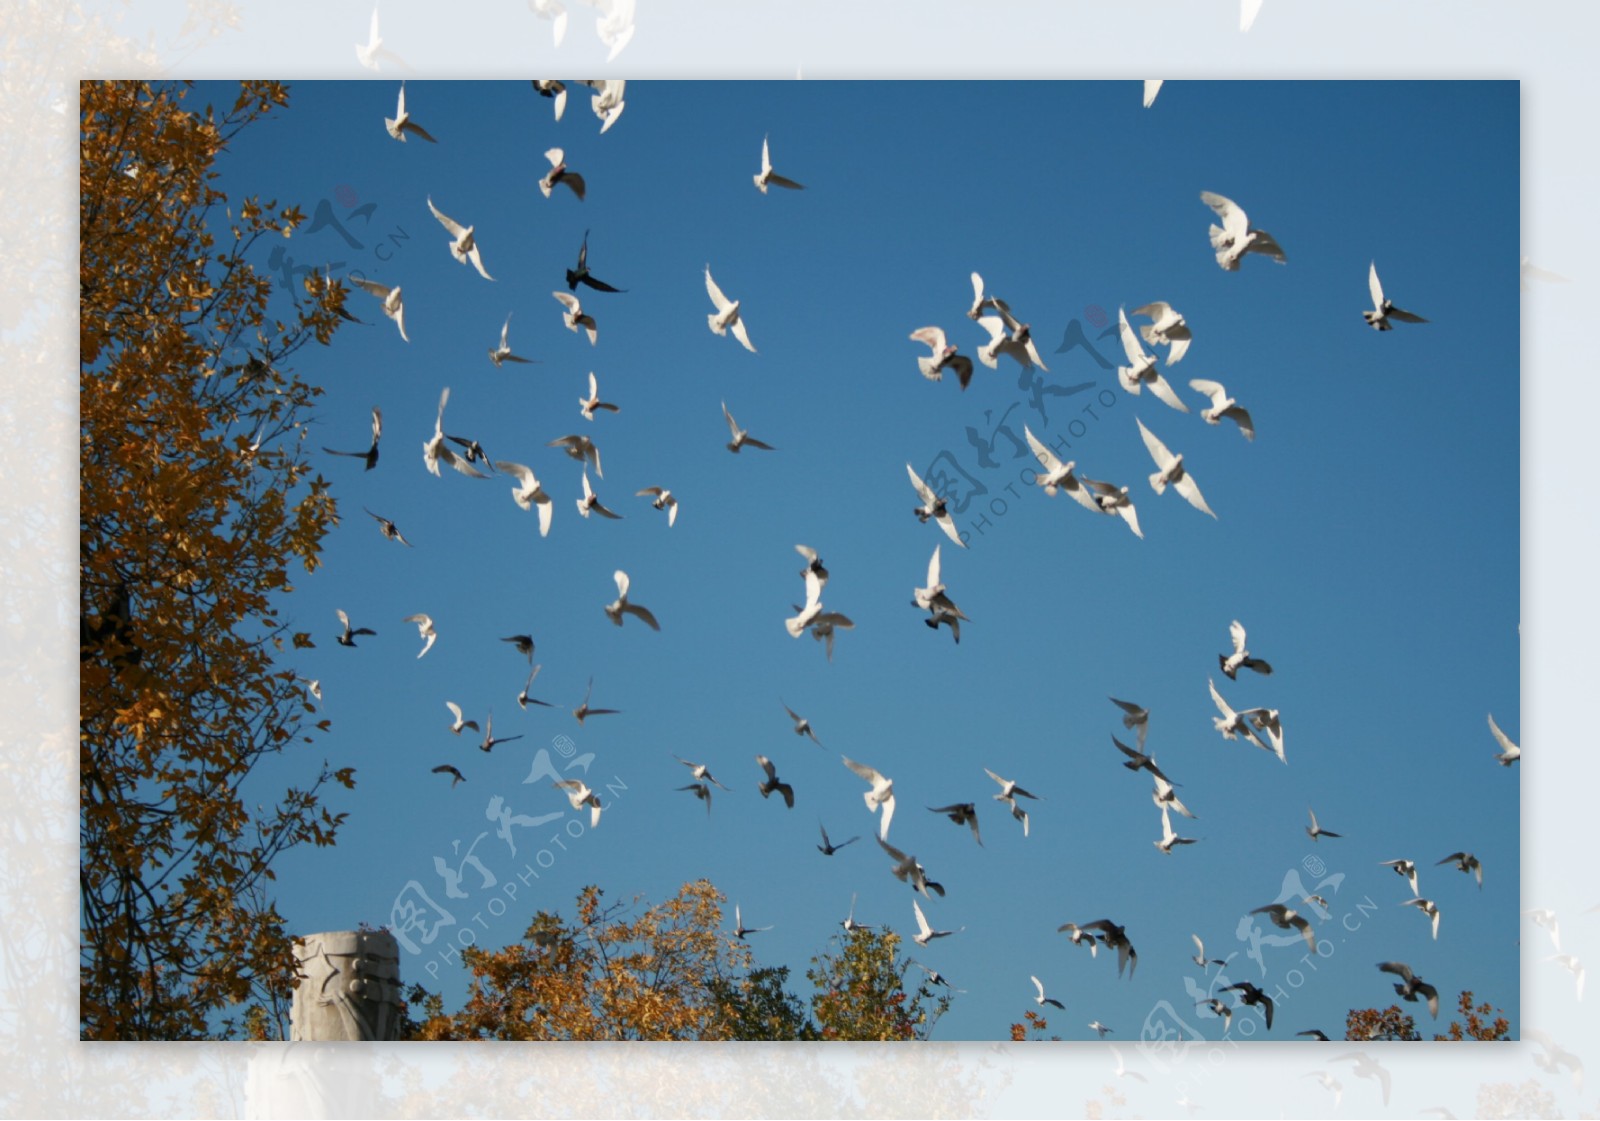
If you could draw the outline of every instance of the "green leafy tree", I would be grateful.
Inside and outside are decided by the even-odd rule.
[[[274,797],[248,782],[264,759],[312,743],[314,713],[291,674],[273,660],[282,648],[312,645],[309,635],[291,633],[275,612],[295,564],[312,571],[337,512],[324,482],[309,477],[304,425],[319,390],[286,371],[286,360],[309,342],[328,343],[339,323],[343,287],[311,279],[284,319],[267,314],[273,279],[252,263],[266,244],[288,237],[304,218],[299,209],[249,197],[231,200],[216,187],[216,161],[237,134],[287,104],[288,88],[276,82],[247,82],[229,108],[186,109],[187,88],[135,82],[84,82],[80,89],[80,1034],[87,1039],[192,1039],[239,1030],[221,1015],[246,1001],[281,1009],[295,973],[291,948],[268,892],[274,859],[299,844],[331,845],[342,818],[323,807],[318,793],[329,781],[353,786],[352,769],[312,763],[306,783]]]
[[[894,931],[861,929],[834,936],[827,951],[813,959],[807,975],[813,986],[812,1013],[820,1039],[889,1041],[926,1040],[951,1001],[950,995],[936,995],[925,980],[908,992],[904,979],[912,961],[897,955],[900,938]]]
[[[739,1041],[811,1040],[819,1038],[816,1029],[807,1016],[804,1004],[785,988],[790,971],[788,966],[757,968],[741,979],[715,978],[710,985],[711,996],[718,1004],[717,1038]]]

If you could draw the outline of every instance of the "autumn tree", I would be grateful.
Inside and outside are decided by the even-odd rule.
[[[897,955],[900,938],[894,931],[860,929],[833,936],[832,948],[813,959],[807,975],[813,986],[812,1013],[820,1039],[889,1041],[926,1040],[938,1019],[949,1008],[950,995],[935,995],[926,979],[909,992],[904,979],[913,962]]]
[[[1461,1019],[1453,1020],[1444,1033],[1435,1033],[1432,1038],[1436,1041],[1503,1041],[1509,1039],[1510,1022],[1500,1010],[1487,1002],[1474,1006],[1474,995],[1470,990],[1459,993],[1457,1004]],[[1398,1005],[1393,1004],[1383,1010],[1372,1008],[1349,1010],[1345,1039],[1353,1041],[1419,1041],[1423,1038],[1412,1015],[1402,1012]]]
[[[722,897],[706,879],[684,885],[673,898],[633,914],[633,907],[623,903],[604,904],[602,891],[593,885],[582,890],[570,921],[548,911],[537,914],[520,941],[495,952],[472,947],[461,954],[472,975],[470,996],[460,1012],[447,1016],[436,997],[414,988],[409,998],[423,1010],[412,1036],[428,1040],[676,1040],[748,1038],[753,1018],[788,1027],[790,1014],[772,988],[773,976],[750,973],[751,953],[743,943],[723,931]]]
[[[329,781],[352,785],[351,770],[304,757],[315,713],[275,654],[311,641],[289,631],[276,612],[295,565],[311,572],[336,511],[323,481],[308,476],[303,427],[319,391],[288,372],[286,360],[308,343],[330,341],[344,297],[343,286],[312,277],[270,313],[272,279],[253,265],[267,242],[289,236],[304,218],[299,209],[251,198],[228,199],[218,187],[216,161],[240,132],[288,103],[281,83],[245,82],[230,107],[190,110],[188,88],[135,82],[84,82],[80,91],[80,1029],[86,1039],[191,1039],[229,1030],[221,1015],[246,1000],[271,1005],[284,999],[295,972],[289,942],[269,895],[273,859],[296,844],[331,845],[341,818],[320,805],[319,792]],[[306,782],[275,794],[251,778],[265,758],[284,753],[306,773]]]

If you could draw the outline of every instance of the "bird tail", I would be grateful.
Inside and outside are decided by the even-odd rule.
[[[1158,495],[1163,494],[1167,486],[1167,482],[1165,478],[1165,472],[1159,470],[1149,476],[1150,482],[1153,488]]]
[[[709,328],[717,335],[722,336],[726,334],[726,325],[719,323],[720,314],[707,314]]]

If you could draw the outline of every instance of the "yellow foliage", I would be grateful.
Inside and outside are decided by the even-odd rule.
[[[289,232],[304,218],[298,208],[241,202],[232,242],[218,251],[212,233],[229,201],[215,186],[215,162],[233,136],[289,99],[282,83],[249,82],[227,114],[185,109],[188,88],[135,82],[84,82],[81,87],[80,214],[80,511],[81,1033],[93,1039],[198,1038],[208,1034],[213,1013],[245,998],[281,999],[294,968],[280,919],[261,893],[275,855],[299,842],[330,843],[340,818],[319,810],[315,792],[330,778],[349,786],[351,772],[323,766],[314,784],[250,815],[239,790],[262,754],[290,749],[306,712],[296,684],[271,663],[282,632],[271,608],[293,559],[312,569],[335,510],[325,488],[302,491],[304,424],[320,391],[285,372],[285,361],[308,342],[331,339],[344,290],[328,284],[282,324],[266,319],[271,285],[251,264],[261,237]]]

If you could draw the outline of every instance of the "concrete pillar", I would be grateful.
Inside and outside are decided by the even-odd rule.
[[[403,1006],[399,968],[399,949],[394,935],[385,930],[320,932],[295,939],[294,950],[300,971],[291,1006],[291,1040],[396,1040]]]

